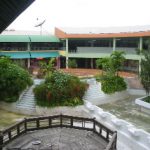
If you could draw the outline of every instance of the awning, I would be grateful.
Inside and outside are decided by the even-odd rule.
[[[50,42],[54,43],[52,42],[57,43],[61,41],[55,36],[51,35],[1,35],[0,36],[0,42],[19,42],[28,43],[32,42],[31,43],[35,42],[39,43],[46,42],[52,43]],[[15,33],[17,34],[17,32]]]
[[[30,41],[29,37],[25,35],[0,35],[0,42],[24,42],[29,43]]]
[[[34,58],[46,58],[57,57],[61,56],[59,54],[59,52],[49,52],[51,51],[45,52],[31,52],[27,51],[19,52],[21,51],[17,52],[19,51],[15,52],[17,51],[9,52],[11,51],[7,52],[6,51],[4,52],[3,50],[1,53],[0,51],[0,56],[8,56],[12,59],[19,59]]]
[[[59,52],[30,52],[31,54],[31,58],[44,58],[57,57],[59,56]]]
[[[23,59],[30,58],[30,55],[28,51],[26,52],[0,52],[0,56],[8,56],[12,59]]]

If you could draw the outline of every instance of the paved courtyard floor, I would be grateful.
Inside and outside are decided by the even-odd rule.
[[[104,150],[106,147],[107,143],[101,138],[97,135],[90,131],[74,129],[66,128],[51,128],[53,129],[48,129],[31,132],[24,135],[10,143],[7,147],[12,149],[15,148],[21,148],[21,150],[29,149],[48,150]]]
[[[123,99],[125,100],[118,101],[111,103],[100,105],[100,107],[104,109],[106,111],[108,111],[113,114],[119,118],[123,119],[129,122],[130,122],[138,128],[144,129],[145,130],[150,133],[150,117],[149,115],[142,112],[140,110],[139,106],[135,104],[135,99],[139,97],[141,97],[142,96],[130,95],[131,96],[127,99]]]

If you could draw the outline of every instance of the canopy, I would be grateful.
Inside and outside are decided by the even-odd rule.
[[[0,35],[0,42],[27,42],[25,43],[34,42],[39,42],[37,43],[44,42],[60,42],[60,41],[56,36],[50,35]]]
[[[59,52],[48,52],[50,51],[46,52],[28,52],[30,51],[23,52],[17,51],[19,52],[14,51],[16,52],[8,52],[4,51],[6,52],[0,52],[0,56],[8,56],[12,59],[20,59],[35,58],[43,58],[58,57],[59,56]]]
[[[29,52],[0,52],[0,56],[8,56],[12,59],[21,59],[30,58],[30,56]]]
[[[31,58],[45,58],[54,57],[58,57],[59,55],[59,53],[57,52],[30,52],[31,54]]]

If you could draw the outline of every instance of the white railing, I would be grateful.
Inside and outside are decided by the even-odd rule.
[[[138,129],[130,123],[121,119],[119,119],[115,116],[108,112],[103,111],[103,109],[102,109],[97,106],[92,104],[91,102],[85,101],[85,107],[88,112],[94,117],[96,117],[97,120],[101,122],[103,122],[103,124],[117,131],[118,135],[118,140],[122,142],[123,142],[123,144],[127,146],[127,148],[134,150],[149,150],[150,146],[150,134],[147,132],[141,129]]]
[[[77,47],[77,49],[75,50],[71,50],[68,52],[73,53],[112,53],[113,49],[113,47]],[[114,50],[121,51],[125,51],[126,54],[136,54],[136,48],[132,48],[120,47],[116,47],[116,49]]]

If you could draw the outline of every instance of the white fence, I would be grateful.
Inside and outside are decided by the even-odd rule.
[[[137,129],[136,127],[129,123],[121,119],[119,119],[115,116],[108,112],[103,111],[103,109],[102,109],[97,106],[92,104],[91,102],[85,101],[85,107],[88,112],[94,117],[96,117],[97,120],[101,122],[105,125],[117,131],[118,139],[126,145],[127,145],[128,148],[132,150],[150,150],[150,134],[147,132],[141,129]],[[125,148],[124,150],[126,150]]]

